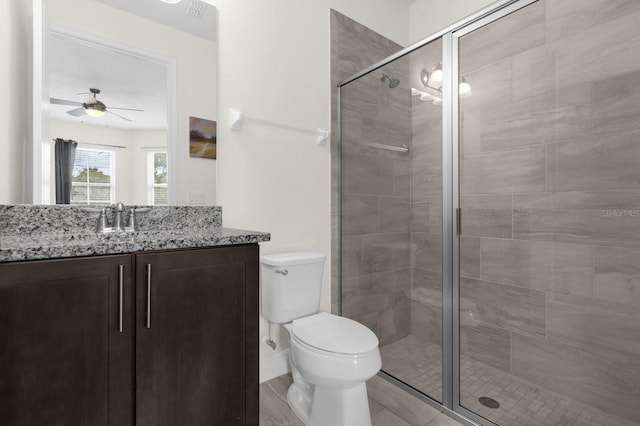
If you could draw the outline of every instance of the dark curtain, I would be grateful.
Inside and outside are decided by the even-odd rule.
[[[55,141],[55,174],[56,196],[56,204],[70,204],[71,199],[72,181],[72,175],[77,144],[77,142],[70,140],[64,140],[58,137]]]

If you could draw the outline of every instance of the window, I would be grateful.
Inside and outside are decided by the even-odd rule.
[[[75,155],[72,179],[72,185],[71,204],[110,204],[114,202],[115,198],[115,151],[84,148],[77,147]]]
[[[148,194],[148,203],[151,205],[168,205],[167,170],[167,151],[153,151],[148,153],[147,170]]]

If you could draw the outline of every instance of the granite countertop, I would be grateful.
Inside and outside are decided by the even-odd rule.
[[[0,262],[75,257],[189,248],[207,247],[265,242],[270,240],[270,233],[227,228],[222,227],[220,207],[190,209],[186,207],[157,209],[156,217],[162,217],[164,229],[146,231],[142,222],[141,231],[103,234],[92,232],[90,220],[89,228],[84,227],[60,230],[59,218],[69,221],[69,216],[78,213],[74,208],[64,208],[33,206],[0,206]],[[171,221],[175,218],[179,218],[179,224]]]
[[[0,236],[0,262],[89,256],[187,248],[205,247],[265,242],[270,240],[270,234],[266,233],[220,227],[208,230],[190,230],[100,234],[93,233],[83,234],[44,234],[36,236]]]

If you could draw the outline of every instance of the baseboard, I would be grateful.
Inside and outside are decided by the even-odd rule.
[[[277,352],[260,359],[260,370],[259,379],[260,383],[263,383],[277,377],[287,373],[291,371],[289,358],[290,349],[288,349],[283,351]]]

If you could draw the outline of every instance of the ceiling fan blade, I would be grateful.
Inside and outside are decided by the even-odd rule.
[[[110,114],[114,115],[126,121],[131,122],[133,121],[125,117],[107,110],[106,112]]]
[[[64,100],[65,99],[50,98],[50,104],[64,105],[73,106],[82,106],[82,103],[74,101]]]
[[[142,112],[145,110],[139,109],[124,108],[114,107],[108,107],[109,109],[124,110],[133,111]]]
[[[80,107],[82,108],[78,108],[67,111],[67,114],[77,117],[79,117],[85,115],[85,111],[84,108]]]
[[[77,94],[80,99],[81,99],[83,104],[87,104],[88,105],[97,103],[97,100],[92,93],[79,93]]]

